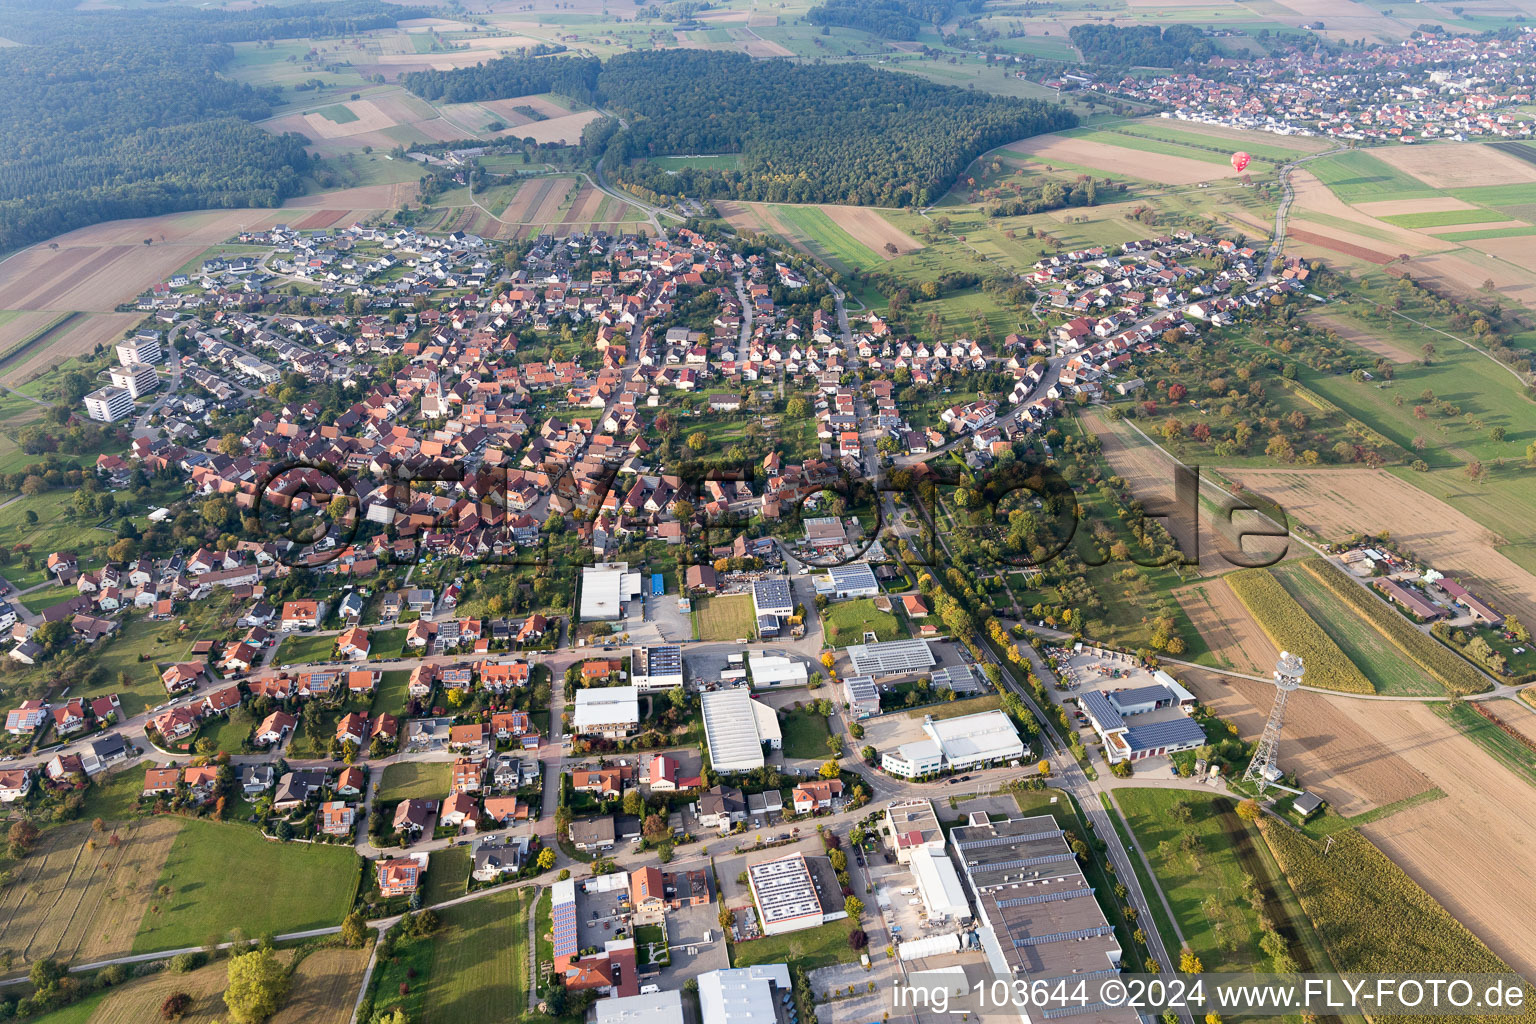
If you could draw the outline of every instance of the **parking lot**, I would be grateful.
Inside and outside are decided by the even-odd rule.
[[[1066,707],[1073,726],[1077,730],[1084,746],[1090,750],[1099,750],[1103,745],[1074,698],[1088,690],[1097,690],[1107,693],[1118,690],[1158,685],[1159,680],[1129,657],[1115,652],[1099,652],[1085,646],[1081,654],[1059,648],[1055,652],[1060,660],[1060,678],[1070,688],[1066,691],[1053,691],[1051,698]],[[1135,760],[1136,776],[1154,779],[1171,779],[1179,777],[1171,760],[1164,755]],[[1127,720],[1136,725],[1146,725],[1184,717],[1183,710],[1170,707],[1136,715]]]
[[[578,941],[581,948],[601,948],[605,942],[613,938],[616,932],[622,929],[621,915],[625,908],[621,906],[621,901],[628,902],[628,887],[616,887],[606,892],[580,892],[578,896]]]

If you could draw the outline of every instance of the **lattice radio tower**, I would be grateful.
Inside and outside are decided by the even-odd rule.
[[[1254,782],[1261,798],[1265,789],[1279,774],[1275,765],[1286,703],[1289,694],[1299,688],[1304,671],[1304,666],[1301,658],[1287,651],[1282,651],[1274,675],[1276,686],[1276,698],[1264,730],[1257,744],[1254,756],[1242,780]]]

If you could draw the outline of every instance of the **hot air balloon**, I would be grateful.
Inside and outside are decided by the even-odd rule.
[[[1250,161],[1250,155],[1245,152],[1239,151],[1232,154],[1230,162],[1234,170],[1238,173],[1242,173]]]

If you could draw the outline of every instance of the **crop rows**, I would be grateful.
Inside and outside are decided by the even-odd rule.
[[[1329,562],[1320,558],[1310,558],[1302,561],[1302,568],[1374,627],[1407,657],[1453,693],[1466,694],[1486,691],[1490,686],[1475,668],[1431,637],[1420,631],[1394,610],[1372,596]]]
[[[1374,686],[1342,650],[1302,608],[1268,570],[1257,569],[1235,573],[1225,578],[1233,591],[1276,646],[1303,657],[1307,670],[1306,681],[1309,685],[1351,693],[1375,693]]]
[[[1326,857],[1315,842],[1284,823],[1260,819],[1260,829],[1331,956],[1337,970],[1348,973],[1399,974],[1428,973],[1504,973],[1510,970],[1495,954],[1361,834],[1353,830],[1338,832]],[[1444,1018],[1415,1015],[1415,1019],[1428,1024]]]

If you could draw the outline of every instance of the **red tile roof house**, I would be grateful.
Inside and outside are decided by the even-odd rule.
[[[479,812],[474,796],[466,792],[459,792],[451,795],[445,802],[439,818],[439,825],[451,827],[474,827],[478,824]]]
[[[368,718],[366,714],[353,712],[346,715],[337,722],[335,738],[338,743],[351,743],[361,748],[367,740],[369,735]]]
[[[398,718],[388,713],[380,713],[373,723],[371,731],[371,738],[378,738],[387,743],[394,743],[398,735]]]
[[[183,779],[196,803],[204,803],[211,799],[217,782],[218,767],[212,765],[204,766],[189,766],[184,771]]]
[[[238,706],[241,702],[241,692],[238,685],[230,685],[205,695],[202,705],[205,713],[209,715],[224,713]]]
[[[93,717],[100,723],[106,724],[122,717],[122,706],[119,694],[110,694],[92,699],[89,706]]]
[[[793,802],[795,813],[804,814],[831,809],[833,798],[841,795],[843,788],[842,781],[835,779],[804,782],[797,785],[793,792]]]
[[[353,806],[342,801],[332,801],[321,804],[319,810],[319,829],[323,834],[335,836],[350,836],[357,815]]]
[[[341,634],[337,641],[336,650],[337,655],[344,659],[358,661],[367,660],[371,647],[371,638],[368,631],[355,627]]]
[[[486,723],[451,726],[449,732],[449,748],[454,749],[467,749],[487,745],[490,733],[490,726]]]
[[[50,709],[55,732],[62,737],[83,730],[86,725],[86,708],[84,702],[78,699],[74,699]]]
[[[141,792],[142,796],[174,795],[181,778],[181,769],[172,766],[164,768],[149,768],[146,773],[144,786]]]
[[[388,897],[407,895],[416,891],[419,887],[428,862],[427,854],[423,853],[408,857],[377,861],[376,866],[378,884],[381,895]]]
[[[484,812],[485,820],[497,827],[504,827],[527,817],[528,809],[526,805],[521,805],[515,795],[505,797],[487,797],[484,801]]]
[[[274,711],[259,725],[252,740],[258,745],[273,745],[282,743],[297,725],[297,719],[283,711]]]
[[[372,694],[380,683],[382,678],[382,670],[361,670],[347,672],[347,687],[350,695]]]
[[[170,666],[161,673],[161,679],[168,693],[177,693],[195,687],[206,675],[207,667],[205,662],[196,662],[178,663]]]
[[[185,739],[196,733],[199,722],[199,713],[191,705],[171,709],[160,714],[151,719],[151,724],[165,742],[175,742]]]
[[[338,777],[335,788],[335,792],[340,795],[358,795],[362,793],[366,783],[366,779],[362,769],[356,766],[348,766],[342,770]]]
[[[415,834],[424,831],[437,813],[438,806],[436,800],[405,799],[396,807],[393,823],[394,831],[406,834]]]
[[[477,792],[481,789],[488,762],[485,758],[470,758],[459,758],[453,765],[450,791],[455,794]]]
[[[13,803],[25,797],[30,791],[32,783],[32,772],[28,769],[13,769],[0,772],[0,803]]]
[[[323,602],[308,600],[284,602],[282,613],[281,630],[287,632],[303,629],[317,629],[323,616]]]
[[[499,740],[505,740],[522,736],[531,732],[531,719],[527,712],[515,710],[514,711],[493,713],[491,717],[491,727],[493,735]]]
[[[48,717],[46,704],[40,700],[27,700],[21,705],[7,713],[6,732],[16,736],[34,733]]]

